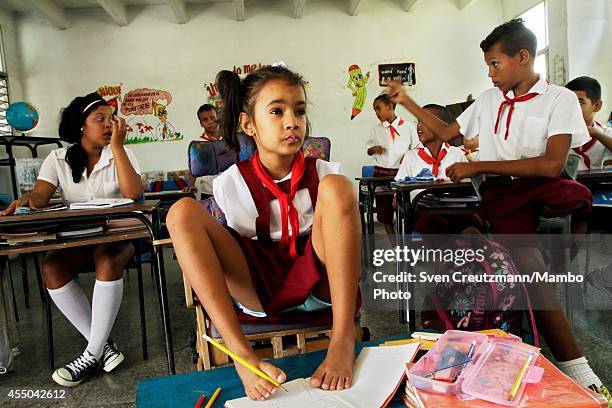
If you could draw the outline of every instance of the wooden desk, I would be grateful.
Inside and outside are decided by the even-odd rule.
[[[461,194],[471,195],[475,194],[474,188],[471,182],[465,182],[455,183],[450,181],[440,180],[432,182],[398,183],[394,182],[390,185],[392,191],[396,192],[396,228],[398,239],[398,245],[402,247],[408,244],[409,240],[412,240],[412,231],[414,230],[418,200],[425,195],[433,192],[441,194],[449,192]],[[415,292],[414,283],[410,282],[404,284],[412,295],[408,301],[408,307],[406,311],[406,300],[399,300],[399,310],[400,322],[403,324],[408,323],[410,331],[416,331],[416,321]],[[398,277],[401,272],[407,271],[407,262],[397,262],[397,269]],[[467,211],[459,211],[455,208],[444,208],[436,211],[440,213],[461,212]],[[424,190],[416,195],[413,201],[410,198],[410,193],[415,190],[420,190]]]
[[[110,233],[105,235],[76,238],[59,241],[53,241],[6,247],[0,247],[0,256],[5,255],[38,252],[54,249],[92,245],[101,243],[150,237],[152,241],[159,239],[160,223],[159,200],[150,200],[137,202],[131,205],[104,209],[84,210],[65,210],[35,213],[27,215],[12,215],[0,217],[0,231],[14,230],[18,227],[34,227],[51,223],[56,223],[66,225],[77,224],[85,222],[126,218],[134,218],[139,220],[145,225],[143,230]],[[173,375],[175,371],[170,322],[168,308],[166,282],[162,248],[153,246],[155,258],[153,264],[160,290],[159,299],[165,335],[168,370],[169,374]],[[151,220],[146,216],[151,214]]]
[[[604,189],[608,191],[612,190],[612,169],[595,169],[593,170],[587,170],[579,171],[577,175],[576,180],[588,187],[591,191]]]

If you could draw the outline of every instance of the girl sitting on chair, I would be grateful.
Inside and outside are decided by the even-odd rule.
[[[123,198],[139,199],[143,192],[138,163],[133,153],[122,146],[127,132],[125,120],[114,115],[113,108],[96,92],[82,97],[77,97],[62,112],[59,127],[60,138],[72,146],[53,150],[42,164],[37,181],[32,192],[11,203],[0,215],[10,214],[18,207],[40,208],[45,207],[59,186],[63,198],[66,203],[81,202],[97,198]],[[136,252],[132,242],[123,241],[100,245],[49,251],[43,262],[43,272],[45,283],[51,298],[57,307],[88,342],[87,347],[78,358],[53,372],[52,379],[62,386],[75,386],[102,369],[108,373],[125,359],[109,336],[122,300],[123,290],[122,270]],[[95,281],[91,307],[84,292],[74,279],[75,275],[91,265],[95,265]]]
[[[262,68],[251,73],[242,81],[234,72],[222,71],[216,76],[224,107],[221,128],[223,137],[231,148],[238,150],[236,131],[239,124],[247,135],[253,138],[257,147],[254,157],[232,166],[213,182],[214,197],[227,219],[228,227],[224,228],[193,199],[182,199],[171,208],[167,218],[167,224],[181,268],[230,350],[282,383],[286,374],[271,364],[260,361],[242,332],[234,306],[247,315],[264,318],[273,318],[287,311],[314,311],[332,307],[333,329],[326,358],[311,377],[312,386],[338,391],[351,386],[354,357],[355,335],[354,321],[357,301],[360,260],[360,233],[358,205],[351,182],[341,174],[340,164],[304,157],[301,148],[308,131],[306,95],[302,78],[284,67],[275,66]],[[263,400],[269,398],[276,388],[240,365],[235,366],[250,399]]]

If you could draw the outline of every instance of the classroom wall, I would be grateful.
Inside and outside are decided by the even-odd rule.
[[[5,69],[9,77],[9,81],[10,101],[17,101],[22,100],[23,96],[23,85],[17,39],[17,29],[16,20],[14,14],[0,9],[0,28]],[[0,192],[12,192],[11,188],[10,175],[8,167],[1,166],[0,169]],[[0,149],[0,157],[6,157],[4,149]],[[17,154],[26,153],[20,148],[16,148]]]
[[[190,21],[179,26],[168,7],[129,8],[130,24],[118,28],[102,10],[69,11],[70,28],[59,31],[35,13],[23,15],[18,22],[19,44],[25,81],[25,99],[38,105],[42,119],[34,134],[56,136],[58,110],[73,98],[106,85],[123,84],[124,93],[135,88],[148,87],[170,91],[174,100],[168,107],[168,120],[189,139],[198,137],[201,132],[194,111],[209,97],[203,86],[212,81],[219,70],[247,64],[270,63],[282,60],[309,80],[310,117],[314,135],[325,135],[332,139],[332,159],[343,163],[347,175],[352,178],[360,175],[361,165],[371,163],[365,152],[364,145],[376,120],[371,108],[372,99],[384,89],[377,85],[377,64],[387,62],[416,62],[417,85],[410,93],[421,103],[435,102],[445,104],[463,101],[470,92],[475,96],[490,86],[478,43],[503,19],[500,0],[482,0],[459,11],[454,0],[430,0],[418,2],[411,12],[402,11],[400,2],[383,0],[364,1],[358,16],[352,17],[346,14],[346,2],[307,1],[303,19],[290,18],[290,2],[247,3],[247,21],[235,22],[230,3],[189,5]],[[130,145],[136,153],[144,170],[185,168],[188,140]],[[353,63],[372,73],[364,111],[351,122],[350,117],[353,98],[346,86],[348,79],[347,69]],[[402,108],[398,108],[398,114],[408,116]]]
[[[603,125],[608,120],[612,106],[612,0],[589,0],[589,7],[584,7],[584,1],[578,0],[567,0],[568,22],[568,44],[570,64],[569,69],[569,79],[584,75],[592,76],[598,80],[602,86],[602,99],[604,103],[601,111],[596,117]]]

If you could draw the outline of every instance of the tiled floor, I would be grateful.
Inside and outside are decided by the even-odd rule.
[[[167,374],[162,330],[154,283],[146,265],[144,275],[144,285],[147,296],[146,300],[149,358],[146,362],[142,360],[141,352],[136,273],[132,270],[125,280],[124,299],[112,335],[126,357],[126,361],[110,374],[103,374],[75,388],[66,389],[65,399],[52,401],[10,401],[4,397],[0,398],[0,406],[64,406],[97,407],[135,406],[136,384],[141,379]],[[45,315],[38,293],[32,266],[30,269],[31,309],[25,309],[20,275],[14,274],[20,319],[18,326],[21,354],[16,358],[14,372],[0,376],[0,389],[4,395],[11,389],[59,389],[50,378],[47,355]],[[607,311],[576,312],[575,320],[575,331],[582,350],[606,384],[612,385],[611,312]],[[182,276],[169,252],[165,257],[170,311],[177,373],[186,373],[194,370],[188,338],[194,327],[194,312],[185,308],[183,291]],[[66,363],[81,353],[86,343],[55,308],[53,322],[57,365]],[[362,325],[369,327],[372,336],[376,338],[407,331],[406,327],[398,323],[397,311],[389,310],[370,310],[366,307],[362,315]],[[90,296],[93,283],[93,274],[84,274],[78,280]]]

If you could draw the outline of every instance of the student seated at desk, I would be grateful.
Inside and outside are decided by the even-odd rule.
[[[197,115],[199,122],[204,131],[198,140],[205,141],[216,141],[222,139],[219,132],[219,125],[216,107],[210,104],[204,104],[198,108]],[[212,194],[212,182],[216,176],[207,176],[196,178],[189,174],[189,185],[183,190],[188,191],[198,191],[205,194],[210,195]],[[199,184],[197,187],[195,183]]]
[[[572,214],[572,232],[586,233],[586,220],[591,211],[592,197],[590,191],[580,183],[560,177],[570,149],[584,145],[589,139],[576,95],[568,89],[551,84],[534,72],[534,59],[537,47],[536,37],[518,18],[496,27],[480,44],[494,88],[485,91],[449,126],[417,105],[405,92],[401,84],[392,83],[390,93],[395,101],[405,107],[443,140],[450,140],[462,135],[469,139],[479,135],[480,149],[480,162],[454,163],[445,172],[454,181],[485,174],[505,176],[488,179],[482,186],[481,215],[490,224],[493,234],[536,234],[539,218],[545,208],[548,218]],[[566,374],[585,386],[591,386],[603,394],[607,391],[580,351],[573,332],[559,304],[554,283],[541,283],[528,286],[531,298],[537,300],[542,308],[534,311],[537,324],[560,367]],[[549,270],[536,238],[530,239],[508,240],[507,245],[519,270],[525,274]]]
[[[61,188],[62,199],[67,203],[81,202],[97,198],[123,198],[139,199],[143,192],[138,163],[134,154],[123,146],[126,134],[126,124],[124,119],[114,115],[112,107],[96,92],[82,97],[77,97],[62,111],[59,127],[60,138],[72,145],[51,152],[42,164],[33,192],[11,203],[0,215],[10,214],[18,207],[26,206],[32,209],[45,207],[57,188]],[[51,298],[57,307],[88,342],[86,349],[75,360],[56,370],[52,376],[54,381],[63,386],[75,386],[102,369],[108,373],[122,362],[124,357],[109,336],[122,300],[123,290],[122,271],[135,252],[132,242],[118,242],[100,245],[49,251],[45,257],[42,268],[46,286]],[[73,277],[90,265],[95,265],[95,281],[91,307],[85,294]]]
[[[601,87],[598,81],[594,78],[583,76],[574,79],[566,84],[566,88],[575,92],[578,98],[581,107],[582,115],[590,135],[590,140],[582,146],[573,149],[574,152],[580,155],[583,159],[580,163],[579,170],[601,169],[605,160],[611,158],[612,148],[612,128],[605,127],[595,119],[596,113],[600,111],[602,106],[601,93]]]
[[[396,181],[401,181],[406,177],[416,176],[422,170],[426,168],[430,170],[436,179],[448,179],[445,173],[446,168],[452,164],[458,162],[467,162],[465,155],[461,148],[450,145],[444,142],[430,131],[421,121],[417,121],[417,131],[419,143],[415,148],[410,150],[406,153],[395,178]],[[433,104],[423,106],[423,108],[447,124],[450,120],[450,116],[447,110],[444,106]]]
[[[422,122],[417,121],[417,132],[420,143],[416,148],[407,152],[395,178],[396,181],[401,181],[408,177],[415,176],[424,169],[429,169],[437,180],[449,180],[445,173],[446,168],[455,163],[468,161],[462,149],[444,142],[429,130]],[[470,226],[476,226],[480,227],[481,223],[477,217],[461,215],[445,216],[429,216],[425,215],[417,218],[414,228],[420,233],[429,233],[446,234],[457,233]],[[450,114],[444,106],[434,104],[424,105],[423,109],[427,111],[445,123],[450,123]]]
[[[387,94],[381,94],[374,99],[373,108],[377,117],[380,122],[372,129],[370,137],[366,144],[367,154],[375,159],[375,166],[374,176],[395,176],[405,154],[411,149],[415,148],[419,142],[414,125],[395,115],[395,104]],[[394,233],[392,199],[392,195],[376,195],[377,220],[384,225],[386,232],[390,235]]]
[[[227,218],[227,229],[220,224],[193,199],[182,199],[171,208],[167,218],[167,224],[181,268],[229,349],[281,383],[287,378],[282,371],[268,363],[260,361],[242,332],[234,307],[252,317],[265,322],[291,310],[314,311],[328,308],[332,305],[333,329],[326,359],[312,375],[311,385],[325,389],[343,389],[351,386],[355,338],[354,321],[358,296],[360,237],[360,222],[356,196],[351,182],[341,174],[340,164],[305,157],[300,149],[308,131],[306,95],[302,78],[285,67],[274,66],[257,69],[242,80],[234,72],[222,71],[218,74],[219,91],[225,103],[221,127],[223,136],[230,147],[238,150],[236,131],[239,121],[246,134],[254,139],[257,149],[253,158],[233,165],[214,181],[214,197]],[[277,389],[239,364],[235,366],[249,398],[266,399]]]

